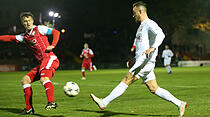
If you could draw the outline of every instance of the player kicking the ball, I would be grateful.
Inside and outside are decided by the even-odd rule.
[[[178,107],[179,111],[179,116],[182,117],[184,114],[187,103],[178,99],[175,97],[168,91],[158,86],[154,72],[155,62],[156,57],[158,53],[158,47],[162,42],[165,36],[160,27],[152,20],[148,18],[147,13],[146,4],[141,1],[133,4],[133,8],[134,16],[137,22],[140,21],[141,23],[137,31],[135,40],[136,50],[136,60],[134,64],[130,69],[128,73],[120,83],[117,87],[114,88],[110,94],[106,97],[102,99],[97,97],[93,94],[90,95],[93,100],[98,106],[101,110],[102,110],[107,107],[108,104],[115,99],[123,94],[128,87],[130,85],[140,78],[141,77],[150,91],[152,93],[167,101],[171,102]]]
[[[25,28],[26,32],[19,35],[8,35],[0,36],[0,40],[3,41],[7,42],[12,41],[21,42],[25,42],[27,46],[30,48],[37,59],[39,63],[39,65],[31,70],[30,72],[23,77],[22,82],[23,87],[24,91],[24,95],[26,104],[26,108],[23,110],[22,114],[34,114],[34,109],[32,105],[32,92],[31,83],[32,83],[38,80],[42,83],[45,88],[48,101],[48,102],[45,108],[47,110],[56,109],[57,105],[54,101],[54,87],[50,80],[51,78],[54,74],[59,65],[59,61],[57,57],[52,51],[55,47],[59,39],[60,33],[60,32],[54,29],[39,25],[40,26],[34,26],[34,21],[33,14],[29,12],[22,12],[20,15],[21,22]],[[46,35],[53,35],[53,40],[51,45],[49,44],[48,39]]]
[[[89,48],[88,47],[88,43],[85,43],[84,45],[84,49],[83,49],[81,54],[80,57],[81,58],[83,58],[82,66],[81,70],[82,74],[82,76],[81,80],[86,80],[85,73],[85,69],[89,69],[90,71],[95,70],[96,72],[97,69],[95,65],[92,65],[92,62],[91,57],[94,57],[94,55],[93,51]]]

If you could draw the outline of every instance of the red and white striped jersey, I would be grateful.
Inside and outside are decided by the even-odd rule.
[[[85,58],[83,59],[91,59],[91,57],[94,57],[94,54],[92,50],[88,48],[87,49],[83,49],[81,55]],[[86,58],[83,56],[86,56],[87,54],[88,58]]]
[[[48,41],[48,37],[45,35],[50,35],[53,29],[42,25],[38,25],[40,26],[33,26],[33,28],[29,31],[31,32],[26,32],[19,35],[16,35],[16,40],[20,42],[23,42],[24,41],[27,45],[33,52],[33,53],[37,59],[38,61],[42,61],[44,59],[42,58],[48,57],[52,55],[55,55],[52,51],[48,53],[45,52],[46,48],[50,45]]]

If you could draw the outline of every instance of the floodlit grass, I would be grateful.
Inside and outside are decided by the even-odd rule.
[[[58,104],[58,108],[54,110],[50,111],[46,111],[44,108],[47,103],[47,99],[45,95],[45,91],[43,86],[38,81],[32,84],[33,94],[33,103],[35,110],[35,116],[42,117],[94,117],[144,117],[177,117],[178,113],[177,107],[171,103],[163,100],[149,92],[145,85],[142,85],[140,80],[131,85],[123,95],[112,102],[108,106],[104,111],[100,111],[96,105],[92,100],[89,95],[93,91],[96,96],[103,97],[107,96],[111,91],[121,80],[127,73],[129,69],[120,69],[100,70],[93,72],[86,71],[87,80],[83,81],[81,79],[81,74],[80,70],[61,71],[57,71],[55,75],[52,79],[55,87],[55,99]],[[184,100],[188,102],[188,107],[185,114],[186,117],[210,117],[210,67],[192,67],[188,68],[172,68],[174,74],[167,74],[165,68],[156,68],[155,71],[157,79],[159,86],[168,90],[179,99]],[[25,106],[24,93],[20,82],[22,77],[28,72],[0,72],[0,117],[19,117],[22,110]],[[75,97],[69,97],[64,94],[63,89],[63,85],[68,81],[73,81],[77,83],[80,87],[80,94]]]

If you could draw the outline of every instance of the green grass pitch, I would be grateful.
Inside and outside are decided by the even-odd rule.
[[[175,107],[172,103],[165,101],[154,95],[149,92],[145,85],[142,85],[140,80],[137,81],[129,87],[123,95],[112,102],[108,106],[104,111],[99,110],[95,103],[92,100],[89,95],[93,92],[96,96],[103,97],[107,96],[111,91],[121,80],[127,73],[129,69],[120,69],[100,70],[91,72],[87,71],[86,76],[87,80],[81,80],[81,74],[80,70],[56,71],[55,76],[51,79],[55,87],[55,99],[58,104],[58,108],[54,110],[50,111],[46,111],[44,108],[47,102],[47,100],[44,87],[38,81],[32,84],[33,94],[33,103],[35,110],[35,117],[107,117],[177,117],[178,113],[177,107]],[[210,117],[210,67],[192,67],[188,68],[172,68],[174,74],[167,74],[165,68],[156,68],[155,71],[157,79],[159,86],[168,90],[179,99],[184,100],[188,102],[188,107],[185,114],[185,117]],[[24,93],[21,84],[21,78],[28,72],[0,72],[0,117],[19,117],[22,110],[25,106]],[[69,97],[65,95],[63,91],[63,87],[67,81],[73,81],[77,83],[80,87],[80,92],[78,96],[74,97]]]

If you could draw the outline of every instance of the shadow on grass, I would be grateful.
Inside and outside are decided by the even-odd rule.
[[[99,117],[109,117],[119,115],[123,115],[127,116],[125,115],[130,116],[143,116],[158,117],[177,117],[177,115],[145,115],[141,114],[143,115],[138,114],[126,113],[117,112],[107,111],[101,111],[89,110],[79,109],[74,110],[76,111],[91,112],[100,113],[104,114]]]
[[[21,113],[23,110],[24,109],[12,108],[0,108],[0,110],[13,113],[16,114],[21,115]],[[48,116],[47,116],[39,114],[35,114],[32,116],[45,117],[65,117],[62,115]]]
[[[104,114],[99,117],[106,117],[118,115],[127,115],[138,116],[138,114],[126,113],[115,112],[109,111],[99,111],[89,110],[79,109],[74,110],[77,111],[90,112],[100,113]]]

